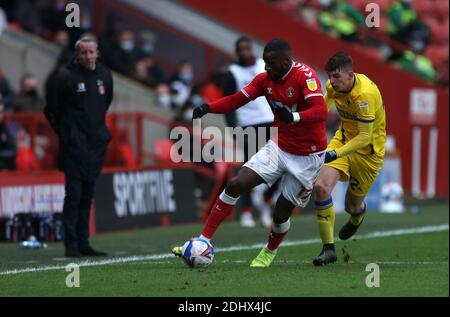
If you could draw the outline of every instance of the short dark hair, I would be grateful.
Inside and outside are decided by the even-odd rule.
[[[329,59],[325,65],[325,71],[329,73],[339,69],[353,70],[353,62],[351,56],[346,53],[347,52],[340,51],[338,52],[337,52]]]
[[[253,42],[251,38],[247,36],[241,36],[236,40],[235,45],[236,50],[240,44],[244,42],[247,42],[251,44]]]
[[[291,51],[291,48],[288,42],[282,39],[274,39],[265,45],[263,54],[265,54],[271,52],[282,52],[280,51],[289,52]]]

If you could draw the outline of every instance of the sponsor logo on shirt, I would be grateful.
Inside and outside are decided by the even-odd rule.
[[[311,78],[306,80],[307,86],[310,91],[316,91],[318,87],[315,78]]]
[[[85,92],[86,90],[85,83],[83,82],[79,83],[78,82],[78,87],[77,92]]]

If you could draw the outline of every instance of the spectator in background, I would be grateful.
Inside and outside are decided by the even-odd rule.
[[[41,25],[41,21],[43,20],[41,16],[41,8],[38,0],[23,0],[19,1],[15,9],[15,13],[14,18],[21,26],[24,30],[38,35],[43,35],[43,31]]]
[[[18,131],[16,136],[17,148],[16,167],[18,171],[31,171],[40,169],[40,165],[37,160],[34,150],[31,146],[31,140],[30,136],[22,126]]]
[[[182,108],[188,100],[190,98],[192,90],[194,86],[194,76],[193,67],[191,63],[187,61],[183,61],[178,64],[177,70],[175,74],[172,78],[170,82],[170,86],[172,90],[175,94],[173,100],[177,108]]]
[[[53,39],[53,43],[57,45],[60,49],[61,50],[58,57],[57,64],[63,63],[63,65],[67,64],[72,58],[73,56],[73,52],[72,47],[74,47],[70,45],[70,37],[68,32],[64,30],[59,30],[55,35]],[[54,68],[53,71],[55,70]]]
[[[52,0],[40,9],[42,27],[45,29],[46,37],[47,39],[51,39],[58,31],[67,29],[65,21],[67,16],[68,12],[65,11],[66,5],[70,2],[67,0]]]
[[[138,60],[133,66],[133,68],[130,74],[130,77],[135,80],[145,85],[150,87],[152,83],[149,74],[147,66],[147,63],[143,60]]]
[[[430,38],[430,34],[428,26],[420,21],[418,18],[414,8],[410,4],[411,0],[401,0],[395,2],[387,8],[388,22],[387,30],[390,37],[395,40],[408,46],[417,53],[422,53],[429,42]]]
[[[117,16],[112,14],[108,14],[106,18],[105,29],[104,33],[100,36],[99,41],[99,52],[106,52],[106,54],[101,55],[107,66],[112,67],[113,61],[111,52],[116,51],[118,48],[117,43],[117,39],[121,29],[123,29],[122,24]]]
[[[139,34],[138,47],[140,54],[140,58],[143,58],[153,54],[155,50],[155,47],[157,39],[156,35],[151,32],[147,31],[144,31]]]
[[[139,36],[138,46],[139,54],[139,62],[141,61],[145,62],[147,70],[150,83],[150,87],[154,88],[158,85],[166,81],[166,77],[162,69],[158,66],[154,56],[154,53],[157,39],[156,35],[148,31],[143,31]]]
[[[149,84],[151,88],[155,88],[158,85],[166,82],[166,76],[162,69],[159,67],[153,55],[148,55],[139,60],[145,63],[147,71],[150,84]]]
[[[225,82],[229,77],[228,70],[229,64],[225,62],[220,62],[218,66],[205,84],[201,87],[201,94],[205,102],[212,102],[219,99],[224,96],[224,91],[223,87],[225,86]],[[229,124],[229,126],[234,126],[234,124]]]
[[[15,139],[9,128],[5,123],[5,106],[0,96],[0,170],[15,170],[16,166],[15,161],[17,153],[17,148],[16,144]]]
[[[56,32],[53,38],[53,43],[55,44],[62,49],[64,49],[70,47],[70,41],[69,34],[67,31],[63,30],[60,30]]]
[[[194,86],[190,93],[189,97],[188,98],[181,108],[176,108],[176,113],[174,119],[176,122],[188,124],[192,123],[192,121],[193,109],[198,106],[204,103],[204,101],[200,93],[199,86]]]
[[[437,78],[436,71],[431,61],[425,56],[420,54],[415,54],[412,50],[407,50],[402,53],[400,57],[393,59],[394,64],[395,64],[399,67],[404,70],[415,74],[425,80],[431,82],[435,82]]]
[[[351,4],[344,0],[319,0],[323,10],[318,15],[318,21],[323,31],[333,33],[338,37],[344,40],[352,42],[359,41],[359,35],[358,30],[360,25],[364,25],[364,16]]]
[[[171,110],[171,109],[176,108],[175,107],[172,101],[172,96],[171,92],[170,87],[168,84],[162,83],[157,86],[155,90],[155,95],[156,103],[158,107]]]
[[[0,36],[1,36],[3,32],[7,29],[8,25],[8,23],[6,15],[3,9],[0,6]]]
[[[136,46],[135,35],[133,31],[129,30],[124,30],[120,32],[118,39],[117,46],[114,46],[112,51],[107,53],[111,54],[111,66],[113,70],[115,70],[123,75],[127,76],[131,73],[133,69],[133,65],[138,61],[139,57],[139,51]]]
[[[43,111],[45,105],[43,99],[39,96],[38,89],[38,81],[35,75],[30,73],[28,73],[22,76],[20,87],[20,92],[16,98],[13,107],[13,111],[18,112],[23,112],[28,111],[35,112],[39,112]]]
[[[12,89],[10,84],[0,68],[0,99],[4,100],[3,101],[3,104],[5,108],[5,111],[12,111],[12,108],[16,95]]]

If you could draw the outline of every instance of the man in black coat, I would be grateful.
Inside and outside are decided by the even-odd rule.
[[[103,256],[107,254],[94,250],[89,243],[89,218],[92,199],[94,195],[95,181],[101,171],[103,161],[111,136],[106,126],[106,114],[113,97],[113,81],[111,73],[98,59],[99,54],[96,41],[88,38],[78,40],[75,46],[75,56],[66,68],[61,71],[47,86],[47,104],[44,112],[48,120],[59,137],[59,169],[65,173],[65,196],[63,208],[63,219],[65,234],[66,257],[97,256]]]
[[[15,139],[13,135],[8,127],[4,122],[5,114],[5,107],[2,99],[0,95],[0,171],[5,170],[16,170],[16,164],[15,162],[17,154],[17,147]]]

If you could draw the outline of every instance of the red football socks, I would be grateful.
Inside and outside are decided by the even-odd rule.
[[[224,219],[228,217],[232,211],[239,197],[235,198],[228,195],[223,191],[215,202],[213,207],[208,217],[205,225],[203,230],[201,234],[210,240]]]
[[[267,249],[268,249],[273,252],[277,250],[279,246],[288,232],[290,227],[290,219],[288,219],[285,223],[279,224],[272,223],[272,228],[271,228],[267,245]]]

